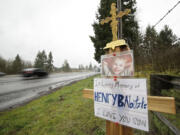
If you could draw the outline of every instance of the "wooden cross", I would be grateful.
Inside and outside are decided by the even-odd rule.
[[[175,104],[175,100],[174,97],[168,97],[152,96],[148,96],[148,110],[160,112],[174,114],[176,114]],[[106,121],[106,135],[133,135],[133,129],[129,127],[114,123],[107,120]],[[94,91],[91,89],[84,89],[83,92],[83,97],[91,99],[94,99]],[[110,54],[118,52],[122,52],[128,50],[129,50],[128,46],[125,47],[128,47],[124,50],[120,50],[122,49],[118,46],[114,46],[116,47],[114,49],[110,48],[108,48],[107,54]],[[115,42],[117,41],[112,41]],[[107,49],[106,47],[105,49]]]
[[[152,96],[148,96],[148,110],[173,114],[176,114],[175,104],[175,100],[174,97],[166,97]],[[121,10],[117,16],[116,13],[116,4],[112,2],[110,14],[112,15],[112,17],[108,17],[105,19],[101,20],[101,24],[107,23],[110,21],[111,21],[111,25],[113,37],[113,40],[111,44],[113,44],[117,41],[114,40],[120,41],[121,40],[117,40],[117,25],[118,23],[117,18],[121,17],[129,13],[131,11],[128,9],[123,12]],[[133,135],[133,130],[132,128],[117,124],[114,123],[107,120],[106,121],[106,134],[109,135]],[[118,45],[113,45],[114,49],[106,45],[107,47],[103,48],[106,49],[110,49],[106,52],[109,54],[111,54],[115,52],[120,52],[124,51],[129,50],[128,46],[126,46],[126,49],[121,50],[119,43],[118,41]],[[83,97],[87,98],[94,99],[94,91],[91,89],[84,89],[83,92]]]
[[[105,23],[109,23],[107,22],[111,21],[110,26],[111,24],[113,39],[112,40],[114,41],[118,39],[117,36],[117,25],[118,23],[117,18],[120,18],[124,16],[125,15],[129,14],[131,10],[130,9],[126,9],[123,13],[123,11],[120,11],[117,15],[116,12],[116,5],[117,4],[113,3],[111,5],[111,12],[110,10],[111,17],[107,17],[104,19],[102,19],[100,23],[103,25]]]

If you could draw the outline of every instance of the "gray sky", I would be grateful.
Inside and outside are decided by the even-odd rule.
[[[100,0],[0,0],[0,55],[7,59],[15,57],[18,53],[23,59],[33,61],[35,58],[38,51],[45,49],[46,52],[52,51],[55,66],[61,66],[64,60],[67,59],[72,67],[76,67],[80,64],[89,65],[90,61],[93,64],[97,64],[93,58],[94,50],[93,44],[90,39],[88,35],[93,35],[93,29],[91,26],[95,20],[95,16]],[[137,0],[137,18],[139,21],[140,28],[142,32],[143,32],[148,24],[153,25],[170,9],[176,4],[178,0]],[[166,24],[170,26],[175,34],[180,38],[180,17],[178,13],[180,13],[180,4],[155,28],[159,31]]]

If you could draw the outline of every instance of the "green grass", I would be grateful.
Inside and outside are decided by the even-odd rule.
[[[180,130],[180,91],[178,90],[172,90],[174,89],[170,90],[166,91],[168,90],[162,90],[161,92],[163,96],[167,96],[174,97],[175,98],[176,110],[176,115],[166,114],[164,114],[165,117],[170,121],[172,121],[170,122],[174,125]]]
[[[93,100],[82,98],[82,90],[85,88],[93,88],[93,77],[87,79],[83,80],[69,86],[66,86],[59,90],[53,93],[35,100],[28,104],[10,111],[2,112],[0,114],[0,135],[60,135],[105,135],[105,120],[103,120],[94,116],[93,104]],[[151,132],[148,133],[143,131],[138,130],[134,130],[135,135],[141,135],[154,134],[152,135],[161,134],[171,134],[170,130],[151,113],[149,113],[150,128]],[[171,115],[165,114],[166,118],[167,118],[175,125],[179,128],[180,116],[179,109],[180,93],[176,92],[172,90],[168,92],[166,91],[162,91],[162,96],[172,96],[176,98],[177,115]],[[149,76],[151,72],[140,72],[135,74],[135,78],[147,78],[148,91],[150,88],[149,81]]]
[[[28,104],[10,111],[2,112],[0,114],[0,135],[57,135],[101,135],[105,134],[104,127],[105,129],[105,121],[94,116],[93,104],[93,100],[82,98],[82,90],[85,88],[93,88],[93,77],[86,79],[78,82],[69,86],[66,86],[59,90],[53,93],[35,100]]]

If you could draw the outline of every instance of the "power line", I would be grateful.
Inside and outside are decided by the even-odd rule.
[[[153,28],[158,24],[171,12],[180,2],[179,0],[173,7],[174,8],[172,8],[159,20],[153,27]]]

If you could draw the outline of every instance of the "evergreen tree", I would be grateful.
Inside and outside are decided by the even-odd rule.
[[[65,60],[62,66],[62,71],[66,72],[70,72],[71,70],[70,66],[67,60]]]
[[[42,57],[43,65],[43,69],[47,71],[47,56],[45,50],[43,50],[42,53]]]
[[[158,49],[157,38],[158,40],[158,34],[155,29],[151,26],[149,26],[151,25],[147,26],[144,37],[143,42],[143,46],[142,44],[143,51],[140,53],[144,53],[143,54],[144,61],[146,65],[149,65],[149,68],[153,68],[154,64],[154,60],[156,56]]]
[[[13,73],[17,73],[21,71],[22,69],[22,65],[23,67],[22,62],[22,61],[19,55],[17,53],[17,56],[16,56],[14,61],[13,62],[12,66],[13,70]]]
[[[41,54],[40,50],[36,56],[35,62],[34,65],[36,68],[42,68],[43,66],[42,58]]]
[[[171,29],[166,25],[164,27],[160,32],[158,36],[158,44],[161,49],[162,51],[162,49],[166,49],[171,48],[173,44],[177,39],[176,35],[174,35]]]
[[[107,24],[101,25],[100,23],[101,19],[105,19],[105,18],[110,16],[110,11],[111,3],[116,3],[116,0],[101,0],[100,2],[100,6],[96,15],[96,17],[97,21],[92,25],[94,30],[94,35],[96,36],[90,36],[95,48],[95,52],[94,57],[96,61],[100,62],[100,56],[104,54],[104,50],[102,49],[107,45],[105,44],[111,41],[112,41],[112,34],[111,30],[110,25],[106,23]],[[122,20],[123,24],[123,39],[125,39],[133,50],[136,52],[136,46],[138,46],[140,41],[139,42],[139,37],[140,35],[138,29],[138,24],[136,20],[135,19],[135,14],[136,10],[135,3],[136,5],[136,0],[122,0],[122,10],[124,10],[127,8],[131,9],[131,13],[128,15],[123,16]]]
[[[140,40],[141,35],[139,31],[139,28],[137,20],[135,19],[136,7],[136,0],[122,0],[122,10],[129,9],[131,9],[131,13],[128,15],[123,16],[122,19],[123,25],[122,23],[123,29],[123,37],[127,42],[130,46],[130,48],[134,50],[135,54],[137,50],[136,50],[139,44],[141,39]]]
[[[35,64],[34,64],[36,68],[40,68],[46,70],[47,66],[47,56],[44,50],[41,52],[39,51],[37,55],[35,60]]]
[[[6,61],[6,73],[11,74],[15,73],[13,67],[13,60],[10,59]]]
[[[158,46],[157,42],[158,36],[158,34],[154,28],[150,26],[149,25],[146,29],[143,42],[144,54],[144,56],[145,54],[148,59],[148,57],[152,58],[154,51],[155,53]]]
[[[156,70],[161,71],[171,70],[177,68],[179,63],[179,62],[180,61],[175,58],[178,57],[179,52],[178,52],[179,50],[177,45],[174,45],[174,43],[177,39],[176,35],[172,33],[174,32],[166,25],[165,25],[163,29],[159,32],[158,37],[158,52],[156,54],[159,56],[156,56]]]
[[[50,51],[48,56],[47,63],[47,68],[48,72],[52,72],[53,70],[53,57],[51,52]]]
[[[6,63],[7,63],[5,59],[4,58],[0,56],[0,72],[6,72]]]

